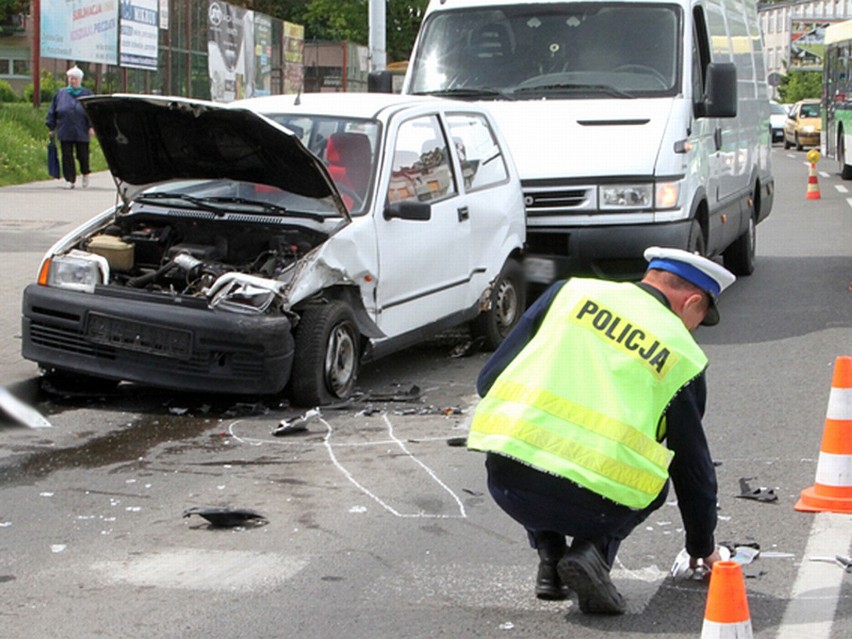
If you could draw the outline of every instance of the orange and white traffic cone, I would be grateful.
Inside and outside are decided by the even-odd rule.
[[[702,630],[701,639],[752,639],[753,635],[744,580],[740,564],[734,561],[717,561],[712,567],[705,614]]]
[[[795,506],[796,511],[817,512],[852,513],[852,356],[836,357],[836,359],[822,442],[817,465],[815,484],[801,492],[801,498]]]
[[[821,199],[821,197],[816,169],[816,164],[820,157],[819,153],[816,149],[812,149],[807,155],[808,162],[810,163],[806,199]]]

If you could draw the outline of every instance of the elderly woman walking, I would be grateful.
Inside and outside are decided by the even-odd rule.
[[[82,96],[92,95],[91,91],[81,86],[84,72],[75,65],[66,72],[68,86],[59,90],[52,100],[45,123],[49,130],[49,136],[54,136],[60,141],[62,170],[66,189],[74,189],[76,181],[75,153],[80,169],[83,188],[89,186],[89,161],[90,153],[89,144],[90,138],[94,133],[86,113],[78,99]]]

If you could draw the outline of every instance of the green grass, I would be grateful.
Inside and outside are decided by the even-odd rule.
[[[48,137],[47,128],[44,123],[48,105],[44,105],[37,109],[26,103],[0,103],[0,186],[4,186],[51,179],[47,169],[47,151]],[[93,172],[107,170],[107,165],[97,140],[93,138],[90,149],[90,165]]]

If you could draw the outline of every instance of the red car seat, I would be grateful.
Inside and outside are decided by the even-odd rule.
[[[355,204],[360,204],[366,194],[371,170],[371,149],[369,139],[365,134],[357,133],[339,132],[331,135],[328,140],[326,148],[326,160],[330,175],[340,189],[345,205],[351,210]],[[347,190],[357,195],[359,199],[358,203]]]

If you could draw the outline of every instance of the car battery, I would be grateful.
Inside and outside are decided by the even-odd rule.
[[[160,267],[166,250],[170,243],[173,233],[170,226],[156,227],[143,224],[136,227],[122,239],[135,246],[135,261],[137,266],[141,268],[151,268],[155,269]]]
[[[117,237],[109,235],[98,235],[91,238],[87,247],[90,252],[105,257],[112,271],[125,272],[132,270],[134,263],[134,248],[133,244],[128,243]]]

